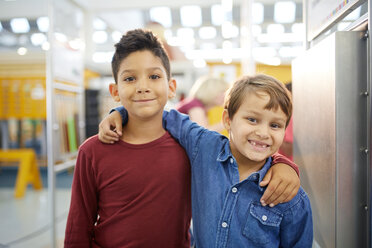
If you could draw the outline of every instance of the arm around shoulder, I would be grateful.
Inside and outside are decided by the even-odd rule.
[[[184,147],[188,154],[191,155],[199,143],[199,140],[204,133],[209,131],[196,123],[191,121],[189,118],[189,116],[181,113],[173,109],[168,112],[164,110],[163,119],[163,125],[166,130],[177,140],[178,140],[182,147]]]

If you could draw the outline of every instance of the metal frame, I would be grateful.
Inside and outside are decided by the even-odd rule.
[[[366,122],[366,138],[367,136],[366,144],[367,146],[362,149],[363,153],[368,155],[366,156],[367,160],[367,189],[366,193],[369,200],[364,208],[367,212],[368,224],[367,229],[368,236],[367,247],[372,248],[372,216],[371,212],[372,202],[372,154],[371,150],[372,144],[372,97],[372,73],[371,69],[372,65],[372,41],[371,37],[372,17],[372,0],[364,1],[362,3],[368,2],[368,13],[364,15],[357,20],[349,26],[346,30],[355,30],[355,28],[365,25],[364,23],[368,22],[368,28],[365,34],[365,40],[366,38],[368,43],[367,52],[367,81],[367,87],[365,95],[367,98],[366,115],[367,113]],[[305,50],[309,49],[314,43],[323,38],[325,34],[333,25],[337,23],[359,5],[355,5],[351,8],[345,11],[337,18],[332,22],[328,24],[310,40],[308,40],[309,36],[308,31],[308,10],[307,8],[309,0],[303,0],[303,23],[304,21],[306,31],[304,37],[304,46]]]
[[[372,233],[372,216],[371,212],[372,202],[372,167],[371,163],[372,159],[371,149],[372,145],[372,131],[371,133],[372,127],[372,120],[371,122],[372,114],[372,98],[371,100],[372,92],[372,73],[371,69],[372,63],[372,41],[371,37],[372,15],[372,0],[368,0],[368,28],[367,32],[368,46],[367,48],[368,52],[367,56],[368,66],[367,64],[368,72],[368,87],[367,91],[369,94],[368,98],[367,113],[367,121],[368,119],[367,128],[367,141],[368,146],[367,148],[369,152],[368,161],[368,181],[369,187],[367,188],[367,192],[370,202],[366,207],[368,211],[369,223],[368,228],[369,238],[368,243],[368,247],[372,248],[372,239],[371,241]]]
[[[47,148],[48,182],[48,195],[50,223],[50,231],[51,247],[56,248],[56,199],[55,195],[56,191],[56,174],[70,168],[75,166],[76,161],[73,157],[77,156],[77,152],[71,153],[63,157],[64,161],[63,163],[55,164],[55,146],[56,138],[55,140],[56,133],[59,129],[58,125],[54,123],[56,119],[55,110],[55,91],[56,89],[68,92],[72,92],[78,94],[80,103],[79,112],[83,117],[85,112],[84,105],[84,90],[83,85],[77,86],[68,85],[56,82],[55,81],[55,74],[53,70],[54,57],[53,56],[54,40],[55,18],[54,14],[55,12],[55,2],[59,0],[47,0],[48,8],[49,25],[48,38],[50,44],[50,48],[47,52],[46,59],[46,90],[47,112],[47,120],[46,124],[47,134]],[[80,136],[79,138],[80,142],[86,136],[82,134],[85,128],[85,122],[80,120],[79,121]],[[79,8],[76,4],[70,1],[70,3]]]

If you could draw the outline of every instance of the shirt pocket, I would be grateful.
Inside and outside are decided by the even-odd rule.
[[[268,207],[263,207],[260,203],[252,202],[249,207],[247,214],[247,218],[246,223],[243,230],[243,235],[255,244],[260,245],[264,245],[268,243],[274,244],[279,241],[280,224],[284,215]]]

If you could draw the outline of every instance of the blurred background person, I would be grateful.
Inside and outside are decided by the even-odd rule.
[[[225,93],[229,86],[229,84],[223,79],[218,77],[208,76],[201,76],[195,83],[190,90],[189,94],[186,98],[181,101],[176,105],[176,109],[182,113],[189,115],[191,120],[206,128],[219,132],[223,132],[224,128],[221,121],[215,124],[211,124],[208,120],[208,111],[213,108],[217,106],[222,107]]]

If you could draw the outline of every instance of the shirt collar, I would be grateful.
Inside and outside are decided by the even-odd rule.
[[[220,152],[217,157],[217,161],[222,162],[224,162],[228,160],[228,159],[233,157],[232,153],[231,153],[229,140],[228,139],[226,143],[225,141],[225,143],[222,147]]]
[[[252,175],[257,173],[258,175],[258,186],[261,191],[264,191],[265,188],[261,187],[260,184],[260,183],[263,179],[269,169],[270,169],[272,161],[272,157],[269,157],[266,161],[263,167],[257,172],[252,174]]]
[[[260,191],[264,191],[265,188],[259,185],[260,183],[263,179],[269,169],[270,169],[272,161],[272,157],[269,157],[266,161],[262,168],[258,171],[250,175],[249,178],[253,179],[255,177],[256,179],[258,175],[258,186],[260,190]],[[222,147],[220,152],[217,158],[217,161],[222,162],[224,162],[231,158],[233,158],[233,156],[231,152],[229,142],[226,142]]]

